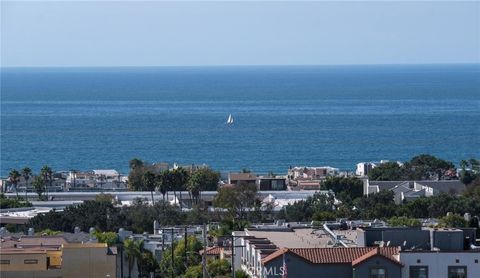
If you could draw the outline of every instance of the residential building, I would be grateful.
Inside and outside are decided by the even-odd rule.
[[[228,178],[228,184],[238,185],[242,184],[251,185],[257,185],[257,176],[253,173],[229,173]]]
[[[480,252],[479,248],[474,250],[466,251],[412,251],[404,250],[399,253],[399,259],[404,265],[402,272],[402,278],[469,278],[480,277],[480,267],[479,263],[480,257]]]
[[[258,190],[267,191],[282,191],[287,189],[286,182],[286,177],[284,176],[277,176],[273,177],[269,176],[261,176],[256,179],[256,182]]]
[[[199,253],[201,255],[205,254],[207,260],[212,260],[225,259],[225,252],[224,247],[220,246],[213,246],[211,247],[207,247],[205,252],[205,249],[200,250]]]
[[[88,188],[115,189],[125,189],[127,184],[127,177],[120,174],[115,170],[94,170],[90,172],[71,171],[67,173],[66,179],[66,183],[69,191],[76,191]]]
[[[261,268],[256,272],[254,277],[277,277],[286,273],[291,277],[325,277],[348,278],[355,277],[376,278],[381,277],[400,278],[403,265],[398,259],[398,249],[391,247],[375,247],[369,248],[354,247],[350,248],[282,248],[270,254],[261,260]]]
[[[74,243],[67,241],[64,236],[22,236],[19,238],[8,236],[10,237],[2,237],[0,248],[0,266],[2,278],[17,277],[116,277],[117,273],[116,268],[116,258],[117,252],[116,247],[108,247],[106,244],[90,242],[84,243]]]
[[[367,228],[357,228],[357,245],[361,247],[384,246],[397,246],[402,248],[402,250],[443,251],[451,251],[460,252],[466,250],[476,249],[476,228],[437,228],[415,227],[371,227]]]
[[[300,179],[320,180],[328,176],[335,176],[339,174],[339,169],[328,166],[324,166],[320,167],[293,167],[288,170],[288,177],[293,180]]]
[[[356,170],[355,174],[358,176],[367,176],[370,171],[377,166],[376,165],[376,164],[372,162],[361,162],[356,164]]]
[[[430,180],[420,181],[374,181],[366,179],[364,182],[364,195],[367,195],[377,193],[382,190],[390,190],[394,192],[394,199],[395,203],[399,204],[404,201],[412,200],[421,197],[428,197],[437,195],[441,193],[445,193],[457,195],[462,193],[467,188],[460,180],[444,180],[434,181]]]

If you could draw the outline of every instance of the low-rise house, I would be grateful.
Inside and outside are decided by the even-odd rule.
[[[356,170],[355,174],[358,176],[367,176],[370,171],[377,166],[376,165],[376,164],[372,162],[361,162],[356,164]]]
[[[445,193],[457,195],[462,193],[467,188],[460,180],[445,180],[433,181],[429,180],[423,181],[374,181],[366,179],[364,182],[364,195],[367,195],[377,193],[383,190],[390,190],[394,192],[394,201],[398,204],[404,201],[412,200],[421,197],[429,197],[437,195],[441,193]]]
[[[257,188],[258,190],[267,191],[282,191],[287,189],[286,178],[287,177],[281,176],[277,176],[273,177],[269,176],[261,176],[256,179]]]
[[[66,183],[70,191],[81,190],[87,188],[116,189],[122,189],[126,188],[127,181],[127,177],[120,174],[115,170],[94,170],[90,172],[70,171],[66,176]]]
[[[228,178],[228,184],[239,185],[243,184],[246,185],[256,185],[257,183],[257,177],[255,174],[251,173],[229,173]]]
[[[319,190],[321,187],[321,181],[317,180],[309,180],[297,179],[296,182],[296,189],[301,190]]]
[[[301,179],[306,179],[317,180],[322,179],[328,176],[335,176],[339,174],[339,169],[328,166],[324,166],[320,167],[293,167],[288,170],[288,177],[291,179],[295,180],[300,178]]]
[[[117,252],[116,247],[108,247],[106,244],[89,242],[85,243],[76,243],[68,242],[64,236],[23,236],[19,238],[11,237],[2,237],[0,248],[0,261],[1,277],[93,277],[116,277],[116,258]]]
[[[204,253],[205,253],[206,259],[209,260],[213,260],[224,259],[225,257],[224,247],[218,246],[214,246],[212,247],[207,247],[205,251],[205,249],[200,250],[199,253],[202,257]]]
[[[386,247],[382,248],[378,247],[369,248],[353,247],[351,248],[282,248],[267,256],[261,260],[261,270],[256,277],[277,277],[280,275],[287,275],[290,277],[333,277],[340,278],[363,277],[381,277],[400,278],[403,265],[398,259],[398,248]]]

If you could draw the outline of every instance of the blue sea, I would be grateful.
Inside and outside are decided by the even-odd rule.
[[[117,169],[124,173],[128,172],[128,161],[135,157],[152,162],[176,162],[182,164],[207,164],[220,171],[234,171],[247,168],[259,173],[285,173],[289,166],[301,165],[318,166],[328,165],[344,169],[354,169],[356,162],[385,159],[405,161],[417,154],[429,153],[454,162],[474,157],[480,158],[480,65],[381,65],[375,66],[302,66],[107,68],[1,68],[1,175],[6,175],[13,168],[31,167],[36,171],[45,163],[57,170]],[[225,125],[229,113],[234,117],[234,125]]]

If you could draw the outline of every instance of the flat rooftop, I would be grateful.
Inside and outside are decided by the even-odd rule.
[[[302,228],[298,228],[296,229],[278,231],[246,230],[245,229],[246,235],[253,236],[259,238],[266,238],[281,249],[281,247],[292,248],[312,248],[333,247],[335,242],[329,234],[322,229]],[[335,230],[334,232],[344,240],[348,245],[353,247],[356,246],[356,232],[351,230],[341,231],[343,230]]]

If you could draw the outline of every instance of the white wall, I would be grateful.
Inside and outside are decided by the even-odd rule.
[[[467,278],[473,278],[480,277],[480,263],[475,263],[475,259],[480,260],[480,252],[433,252],[400,252],[400,261],[405,265],[402,269],[402,277],[409,278],[409,274],[410,266],[428,266],[428,270],[429,272],[428,277],[437,278],[448,278],[448,266],[467,266]],[[456,262],[457,258],[460,262]],[[419,263],[416,262],[420,259]]]

